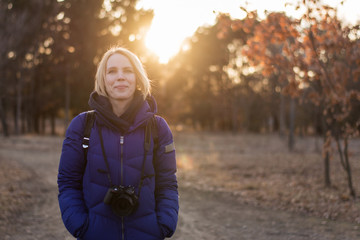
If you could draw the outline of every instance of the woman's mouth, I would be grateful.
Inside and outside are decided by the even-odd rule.
[[[127,88],[127,86],[123,85],[119,85],[121,86],[115,86],[114,88],[119,90],[123,90]]]

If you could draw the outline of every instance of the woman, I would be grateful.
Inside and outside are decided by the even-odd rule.
[[[82,144],[84,136],[86,113],[82,113],[73,119],[66,133],[59,166],[58,179],[59,194],[58,198],[64,224],[70,233],[78,239],[137,240],[163,239],[167,237],[171,237],[175,230],[178,216],[178,193],[177,189],[175,152],[172,134],[164,119],[155,115],[157,109],[155,100],[150,94],[150,83],[139,59],[131,52],[124,48],[116,47],[106,52],[99,64],[95,79],[95,91],[90,95],[89,104],[95,111],[95,120],[91,129],[89,144],[85,160]],[[144,149],[146,132],[147,127],[151,129],[150,148],[146,153]],[[155,122],[153,127],[149,127],[151,121]]]

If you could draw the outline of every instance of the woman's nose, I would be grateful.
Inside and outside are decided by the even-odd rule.
[[[122,71],[119,71],[117,75],[117,79],[120,80],[124,80],[125,79],[124,74]]]

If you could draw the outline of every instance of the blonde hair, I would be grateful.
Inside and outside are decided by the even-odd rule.
[[[108,97],[105,86],[106,67],[108,59],[114,54],[118,53],[128,58],[134,70],[136,78],[137,89],[138,89],[142,92],[144,99],[150,94],[150,81],[147,76],[147,74],[141,62],[137,56],[133,53],[126,49],[122,47],[112,47],[104,54],[101,60],[98,65],[97,70],[95,77],[95,85],[94,90],[100,95]]]

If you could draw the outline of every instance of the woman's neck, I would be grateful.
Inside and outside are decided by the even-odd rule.
[[[123,100],[119,100],[113,99],[110,98],[109,100],[112,106],[112,109],[115,115],[119,117],[128,109],[130,105],[133,98],[132,96],[132,98]]]

